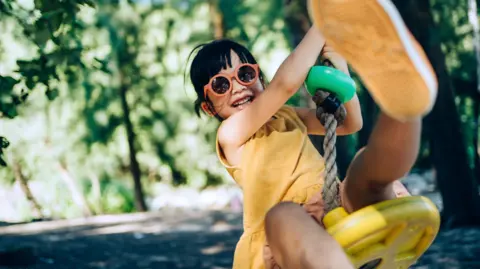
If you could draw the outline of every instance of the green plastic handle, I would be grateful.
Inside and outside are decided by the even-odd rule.
[[[354,97],[356,90],[356,85],[353,79],[349,76],[341,71],[331,67],[323,66],[313,66],[310,70],[305,81],[305,85],[307,90],[313,97],[318,88],[319,89],[335,94],[338,99],[343,103],[350,101]]]

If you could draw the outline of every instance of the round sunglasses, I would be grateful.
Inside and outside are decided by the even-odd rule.
[[[258,64],[253,64],[245,63],[237,66],[233,72],[229,74],[218,74],[214,76],[210,79],[209,83],[204,86],[204,98],[207,99],[207,91],[211,91],[214,95],[221,96],[226,94],[231,91],[233,87],[232,78],[235,78],[238,83],[245,86],[249,86],[255,83],[258,79],[259,69]]]

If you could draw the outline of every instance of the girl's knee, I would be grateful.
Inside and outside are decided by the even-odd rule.
[[[328,234],[326,230],[311,217],[302,206],[289,202],[284,202],[273,207],[266,215],[265,226],[267,239],[271,252],[272,256],[277,263],[285,268],[351,268],[344,266],[332,266],[337,264],[344,265],[348,261],[339,244]],[[344,259],[339,261],[336,259]]]
[[[281,202],[270,209],[267,213],[265,218],[265,222],[266,228],[271,227],[274,223],[276,227],[278,224],[283,222],[287,220],[293,214],[298,214],[298,211],[304,211],[304,209],[299,205],[295,203],[291,202]]]

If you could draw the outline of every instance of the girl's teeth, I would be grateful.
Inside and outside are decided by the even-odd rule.
[[[250,101],[251,99],[251,97],[248,97],[242,101],[239,102],[234,105],[236,106],[242,105]]]

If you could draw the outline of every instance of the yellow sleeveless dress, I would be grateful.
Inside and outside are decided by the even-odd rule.
[[[274,119],[268,122],[257,131],[244,146],[240,163],[237,167],[229,165],[217,141],[217,153],[220,160],[230,174],[243,191],[244,201],[243,227],[244,232],[236,246],[233,269],[264,269],[263,248],[265,244],[264,219],[267,211],[280,202],[285,201],[290,201],[301,204],[305,203],[315,194],[321,190],[323,183],[324,161],[308,137],[307,129],[292,107],[284,106],[274,115]]]

